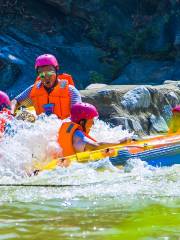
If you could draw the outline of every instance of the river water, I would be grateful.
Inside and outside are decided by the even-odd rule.
[[[55,143],[57,130],[60,125],[60,121],[56,119],[44,118],[31,125],[20,121],[15,123],[11,130],[11,137],[7,136],[0,144],[0,159],[1,163],[0,174],[0,239],[119,239],[179,239],[180,235],[180,168],[178,164],[171,167],[159,168],[153,168],[147,165],[139,159],[129,160],[125,168],[119,169],[111,165],[107,158],[97,163],[96,162],[84,164],[74,163],[68,168],[58,168],[52,171],[45,171],[34,177],[29,177],[25,170],[25,166],[29,166],[33,159],[42,160],[54,148],[58,148]],[[101,121],[97,121],[92,131],[92,135],[99,139],[114,140],[128,135],[128,131],[122,131],[121,127],[112,128]],[[30,186],[3,186],[6,184],[26,184]]]

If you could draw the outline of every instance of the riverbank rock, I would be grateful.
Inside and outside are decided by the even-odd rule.
[[[100,113],[100,118],[107,122],[108,122],[115,126],[122,125],[124,129],[128,129],[140,135],[147,134],[151,134],[164,132],[168,131],[168,127],[169,121],[172,116],[171,109],[176,105],[180,104],[180,81],[171,81],[162,85],[153,86],[151,85],[144,85],[140,86],[136,85],[97,85],[97,87],[94,85],[86,89],[81,91],[82,98],[84,102],[87,102],[95,105]]]
[[[144,109],[144,108],[148,108],[150,105],[151,100],[151,96],[149,91],[146,87],[142,86],[138,87],[137,87],[132,90],[129,91],[124,95],[122,100],[121,103],[123,106],[123,107],[128,109],[131,110],[139,108]]]

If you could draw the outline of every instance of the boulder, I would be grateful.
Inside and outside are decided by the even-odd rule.
[[[100,115],[100,119],[110,123],[114,126],[122,125],[123,128],[132,131],[138,135],[145,135],[154,133],[167,132],[168,130],[168,123],[172,116],[172,108],[174,104],[180,105],[180,90],[178,86],[173,84],[167,84],[154,86],[148,85],[142,86],[127,85],[129,86],[115,85],[110,85],[100,88],[93,88],[81,91],[82,98],[84,102],[88,102],[95,105],[98,110]]]
[[[175,106],[179,103],[179,99],[177,95],[172,91],[168,92],[170,93],[165,94],[165,96],[168,100],[170,104],[173,108]]]
[[[148,108],[150,106],[151,100],[151,96],[149,91],[146,87],[142,86],[138,87],[136,87],[136,88],[127,92],[123,97],[121,103],[123,107],[129,110],[141,109]]]
[[[138,120],[139,119],[133,119],[133,117],[129,118],[130,117],[114,117],[110,119],[109,118],[109,122],[113,125],[117,126],[118,125],[122,125],[124,130],[125,129],[126,129],[130,131],[135,131],[136,133],[139,132],[137,133],[141,132],[142,134],[143,130],[143,129]]]
[[[101,84],[95,83],[97,84],[92,84],[88,85],[85,89],[87,90],[96,89],[100,89],[105,87],[109,85],[105,84]]]
[[[150,122],[151,126],[150,128],[151,132],[159,132],[157,133],[166,132],[168,131],[168,127],[166,122],[162,116],[156,116],[152,114],[150,117]]]

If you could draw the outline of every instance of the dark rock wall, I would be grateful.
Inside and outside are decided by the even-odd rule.
[[[51,53],[56,55],[60,63],[62,72],[67,72],[73,75],[77,87],[82,89],[91,83],[100,82],[102,83],[131,84],[149,83],[154,84],[162,83],[165,79],[171,79],[176,80],[180,78],[180,0],[128,0],[124,1],[114,0],[65,0],[45,0],[37,1],[33,0],[29,1],[21,0],[0,0],[0,61],[1,89],[7,91],[13,96],[18,92],[33,83],[35,77],[34,66],[34,61],[37,56],[43,53]]]

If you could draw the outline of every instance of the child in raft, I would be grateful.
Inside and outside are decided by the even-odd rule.
[[[112,146],[117,145],[123,142],[130,140],[131,139],[126,137],[117,141],[112,143],[106,142],[99,142],[97,141],[89,135],[90,130],[94,123],[94,118],[97,118],[99,115],[97,110],[96,107],[90,104],[81,102],[82,103],[77,103],[72,106],[71,111],[71,122],[64,122],[61,126],[59,130],[58,137],[58,142],[61,147],[63,151],[63,156],[66,157],[81,152],[101,149],[104,148],[108,148]],[[65,167],[69,165],[69,163],[64,160],[58,164],[61,166],[65,166]]]

